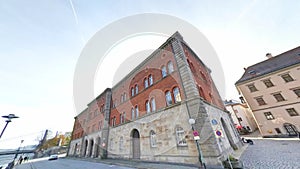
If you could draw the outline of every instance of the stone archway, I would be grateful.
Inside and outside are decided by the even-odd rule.
[[[131,132],[132,148],[132,158],[135,159],[140,159],[140,135],[138,130],[137,129],[133,129]]]
[[[221,118],[221,122],[225,133],[228,139],[230,145],[234,150],[238,149],[238,148],[235,143],[234,144],[233,138],[230,132],[228,127],[223,118]]]
[[[74,147],[74,150],[73,154],[74,156],[77,155],[78,144],[76,143]]]
[[[88,156],[91,157],[92,157],[93,153],[94,144],[94,140],[92,138],[90,141],[89,152]]]
[[[83,154],[82,154],[84,158],[86,156],[87,152],[88,144],[88,140],[85,140],[84,144],[83,147],[84,145],[83,150]]]

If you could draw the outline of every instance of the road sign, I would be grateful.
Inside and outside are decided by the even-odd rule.
[[[221,137],[222,135],[222,134],[221,130],[216,130],[216,132],[215,132],[217,136]]]
[[[194,132],[193,130],[193,135],[195,136],[199,136],[199,132],[195,130]]]

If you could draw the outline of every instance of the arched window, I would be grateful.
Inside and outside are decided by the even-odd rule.
[[[147,100],[145,105],[146,107],[146,112],[149,113],[151,112],[149,100],[148,102]]]
[[[139,116],[139,110],[137,105],[135,108],[135,113],[137,119]]]
[[[166,101],[167,106],[173,105],[172,104],[172,98],[171,93],[172,92],[168,91],[165,93]]]
[[[177,88],[176,86],[173,90],[173,94],[175,101],[175,103],[181,102],[181,98],[179,90],[178,86]]]
[[[124,99],[123,93],[121,96],[120,103],[122,103]]]
[[[168,73],[171,74],[174,70],[173,64],[170,60],[167,65],[168,67]]]
[[[120,113],[120,123],[124,123],[125,121],[126,116],[125,118],[126,113],[124,111],[121,115]]]
[[[149,82],[149,86],[153,85],[153,76],[151,75],[150,74],[148,78]]]
[[[145,89],[148,88],[148,79],[146,77],[144,80],[144,87]]]
[[[157,146],[156,141],[156,134],[152,129],[150,132],[150,146],[152,147],[156,147]]]
[[[155,100],[153,97],[151,100],[151,110],[153,113],[156,109],[156,105]]]
[[[180,146],[186,146],[187,144],[185,137],[183,128],[179,126],[180,127],[176,127],[176,135],[177,145]]]
[[[125,96],[123,98],[125,99],[122,101],[126,101],[127,100],[127,96],[125,92],[123,96]]]
[[[133,86],[131,89],[131,96],[134,96],[134,91],[135,93]]]
[[[135,111],[133,107],[131,110],[131,115],[133,121],[135,118]]]
[[[135,86],[135,94],[137,95],[139,91],[137,83]]]
[[[162,70],[162,76],[163,78],[167,76],[167,71],[165,66],[163,66],[161,72]]]

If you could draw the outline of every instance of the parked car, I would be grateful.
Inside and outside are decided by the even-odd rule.
[[[53,154],[49,156],[48,160],[57,160],[58,159],[58,155],[57,154]]]

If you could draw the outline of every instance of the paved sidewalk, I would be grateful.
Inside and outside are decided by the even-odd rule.
[[[75,158],[67,157],[67,158],[79,160],[83,160],[87,161],[98,162],[111,165],[115,165],[119,166],[130,167],[140,169],[199,169],[199,167],[190,165],[179,164],[169,163],[155,162],[151,162],[135,160],[131,160],[115,159],[99,159],[81,158]]]

